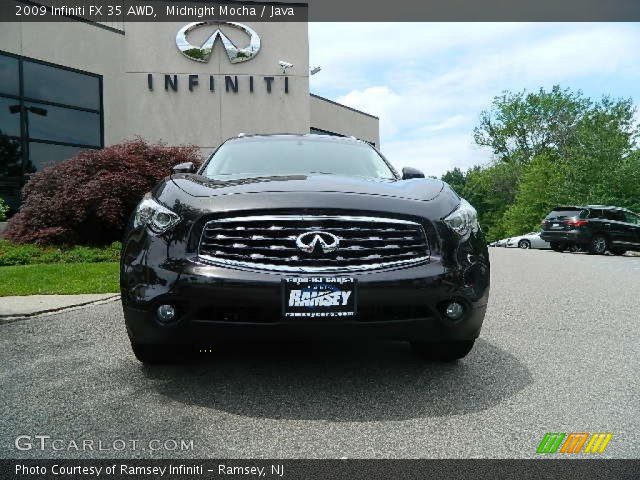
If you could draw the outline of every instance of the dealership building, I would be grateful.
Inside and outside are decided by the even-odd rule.
[[[79,21],[23,23],[0,23],[0,195],[15,208],[19,203],[19,190],[30,173],[65,159],[84,149],[108,146],[136,136],[173,145],[190,144],[199,146],[205,156],[227,138],[243,133],[319,133],[355,137],[379,146],[379,118],[310,93],[308,24],[304,22],[161,22],[99,23]]]

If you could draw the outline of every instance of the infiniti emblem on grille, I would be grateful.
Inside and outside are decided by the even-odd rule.
[[[340,240],[337,236],[327,232],[317,231],[310,231],[299,235],[296,239],[296,246],[302,251],[308,253],[320,252],[325,253],[335,252],[338,248]]]

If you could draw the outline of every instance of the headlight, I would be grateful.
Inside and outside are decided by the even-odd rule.
[[[477,212],[466,200],[462,199],[460,204],[456,210],[443,219],[445,223],[460,236],[464,237],[471,232],[476,232],[479,228],[477,217]]]
[[[176,225],[181,220],[177,214],[150,198],[145,198],[138,206],[135,213],[134,222],[134,227],[146,226],[155,233],[164,233]]]

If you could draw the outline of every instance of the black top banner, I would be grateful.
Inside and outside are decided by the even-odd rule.
[[[259,2],[232,0],[1,0],[0,5],[0,22],[33,22],[81,20],[94,22],[181,21],[208,20],[233,21],[286,21],[351,22],[368,21],[387,22],[418,21],[529,21],[535,22],[558,21],[582,22],[593,21],[640,22],[640,1],[636,0],[402,0],[385,1],[363,0],[311,0],[303,3],[284,0],[276,2]]]

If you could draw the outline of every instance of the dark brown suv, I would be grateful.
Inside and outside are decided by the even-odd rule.
[[[624,208],[598,205],[588,205],[586,206],[560,206],[554,209],[542,222],[541,238],[550,243],[551,248],[558,251],[579,247],[593,254],[604,254],[608,251],[616,255],[621,255],[630,250],[640,251],[640,216]]]

